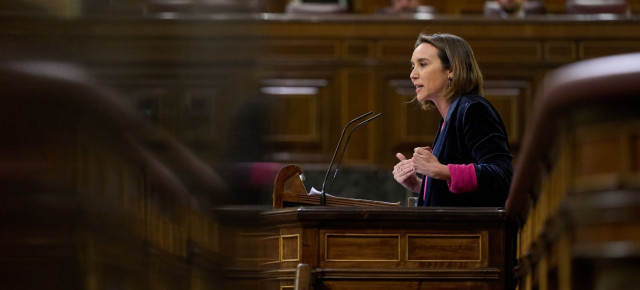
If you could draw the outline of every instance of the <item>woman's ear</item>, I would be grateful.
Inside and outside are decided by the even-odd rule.
[[[452,80],[453,78],[453,71],[449,71],[448,76],[447,76],[449,80]]]

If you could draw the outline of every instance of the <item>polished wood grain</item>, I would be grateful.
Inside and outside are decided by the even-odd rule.
[[[210,198],[221,197],[225,194],[223,187],[217,188],[214,180],[220,178],[184,147],[146,122],[124,103],[120,96],[102,86],[82,68],[69,63],[45,61],[1,61],[0,77],[3,88],[0,98],[3,143],[0,147],[0,200],[3,205],[0,211],[0,221],[2,227],[0,271],[4,287],[15,289],[100,289],[106,287],[122,287],[130,289],[184,289],[185,285],[197,289],[208,288],[220,281],[213,264],[219,263],[217,224],[210,213],[199,207],[214,200],[195,196],[193,186],[214,193]],[[179,177],[187,171],[193,178],[189,182]]]
[[[267,277],[280,278],[282,288],[293,282],[296,267],[300,262],[311,266],[315,288],[344,289],[367,286],[375,289],[387,287],[417,289],[468,287],[475,289],[509,289],[512,255],[507,244],[512,234],[502,209],[482,208],[471,209],[459,208],[358,207],[317,207],[308,207],[277,209],[263,213],[265,226],[280,233],[280,246],[283,251],[296,252],[291,250],[297,246],[300,253],[295,259],[287,259],[282,255],[276,269],[266,271]]]
[[[231,120],[241,120],[246,107],[266,112],[264,132],[256,131],[256,138],[267,141],[259,154],[270,161],[299,164],[328,162],[343,124],[367,111],[382,112],[382,117],[355,132],[344,158],[345,166],[361,165],[389,169],[395,162],[395,152],[410,152],[415,147],[432,143],[439,116],[433,112],[423,112],[411,101],[414,94],[408,75],[408,62],[416,36],[422,31],[453,33],[466,39],[473,48],[485,78],[485,96],[495,105],[507,128],[513,153],[518,154],[533,102],[546,73],[564,64],[606,55],[637,51],[640,47],[640,36],[636,17],[573,16],[569,15],[540,16],[523,19],[487,19],[475,16],[458,17],[439,15],[428,18],[407,15],[394,17],[358,14],[313,16],[275,14],[263,15],[240,15],[185,16],[172,19],[153,18],[91,17],[66,21],[37,18],[14,18],[4,21],[3,40],[17,51],[35,51],[41,55],[50,50],[58,58],[68,54],[74,61],[85,64],[96,76],[125,93],[137,108],[156,124],[175,135],[209,163],[229,157],[229,148],[240,151],[244,148],[229,138],[235,129]],[[14,39],[16,32],[24,37]]]
[[[618,80],[638,79],[638,53],[585,61],[561,68],[548,76],[544,93],[540,93],[528,133],[525,137],[521,158],[517,164],[510,194],[506,207],[507,214],[519,220],[521,225],[518,236],[518,276],[520,289],[595,289],[599,287],[616,288],[623,284],[632,285],[637,279],[633,273],[638,271],[637,264],[639,236],[638,231],[637,197],[639,186],[636,154],[638,150],[636,138],[640,132],[638,119],[637,86],[632,82],[618,83]],[[589,69],[610,62],[617,62],[618,66],[606,71]],[[540,138],[532,139],[536,133]],[[615,282],[609,279],[616,276]]]

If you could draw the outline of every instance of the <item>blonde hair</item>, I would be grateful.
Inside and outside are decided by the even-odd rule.
[[[416,49],[420,44],[427,43],[432,45],[438,50],[438,56],[444,69],[451,69],[453,73],[453,77],[450,81],[450,85],[445,92],[445,100],[451,102],[461,95],[466,94],[473,94],[482,95],[483,91],[483,77],[471,48],[465,40],[455,35],[449,34],[431,34],[421,33],[418,38],[414,46]],[[421,104],[423,109],[430,109],[435,107],[431,101],[427,101]]]

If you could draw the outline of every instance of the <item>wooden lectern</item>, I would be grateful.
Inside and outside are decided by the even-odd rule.
[[[302,169],[296,165],[287,165],[280,169],[276,176],[273,194],[273,208],[279,208],[306,205],[320,205],[321,194],[308,194],[301,177],[303,173]],[[326,206],[399,206],[400,202],[394,203],[341,197],[326,195]]]
[[[280,170],[276,176],[273,196],[275,209],[260,213],[260,229],[252,245],[241,246],[241,249],[259,249],[259,263],[263,267],[261,289],[295,289],[298,265],[308,265],[311,272],[311,282],[313,289],[512,289],[510,275],[513,264],[513,238],[502,208],[464,208],[402,207],[397,203],[393,203],[327,196],[325,206],[305,206],[320,204],[320,194],[308,195],[300,177],[302,170],[296,165],[287,165]]]

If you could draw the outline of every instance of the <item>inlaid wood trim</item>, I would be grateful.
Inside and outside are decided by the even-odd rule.
[[[401,257],[400,240],[400,234],[348,234],[326,233],[324,236],[324,260],[332,262],[379,262],[400,261]],[[394,257],[385,259],[383,258],[347,258],[331,257],[330,251],[331,245],[330,238],[349,238],[358,239],[362,242],[366,239],[378,238],[379,239],[388,239],[388,242],[392,242],[395,243]],[[360,250],[366,251],[366,245],[360,245]],[[368,245],[373,248],[373,244]],[[370,251],[367,253],[376,252],[374,251]]]
[[[458,280],[463,279],[490,280],[499,279],[501,275],[501,269],[494,267],[489,267],[485,268],[463,269],[449,269],[445,270],[437,269],[391,269],[387,268],[383,269],[358,269],[356,272],[351,269],[323,268],[315,268],[314,272],[316,276],[320,276],[325,279],[338,280],[345,280],[369,278],[373,278],[381,280],[404,280],[408,279],[431,280]]]
[[[575,42],[571,41],[549,41],[544,44],[544,57],[545,61],[556,62],[567,62],[576,61],[577,57],[577,47]]]
[[[298,234],[294,234],[290,235],[281,235],[279,240],[280,242],[280,248],[279,246],[280,252],[280,262],[293,262],[300,261],[301,253],[301,246],[300,235]],[[285,240],[292,239],[295,238],[295,250],[292,252],[295,252],[295,258],[289,258],[286,256],[288,253],[285,248]]]
[[[483,239],[481,234],[408,234],[406,241],[406,261],[432,262],[481,262],[483,259]],[[415,259],[410,256],[413,249],[416,249],[415,245],[411,247],[411,242],[412,238],[436,239],[440,240],[447,239],[451,240],[447,243],[453,247],[457,247],[454,243],[458,239],[475,239],[475,243],[474,247],[477,252],[477,258],[459,259],[446,259],[442,258],[426,259]],[[425,248],[433,249],[435,245],[429,245]],[[451,250],[444,251],[450,256]],[[457,244],[458,248],[464,246],[461,244]]]

